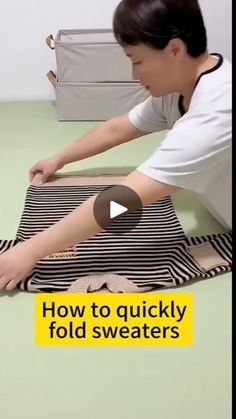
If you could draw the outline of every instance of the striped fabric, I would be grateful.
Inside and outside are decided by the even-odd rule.
[[[122,235],[116,234],[117,228],[126,225],[135,216],[135,212],[125,214],[114,222],[108,231],[103,231],[86,241],[40,260],[29,277],[18,285],[19,289],[32,292],[91,292],[107,290],[111,292],[139,292],[167,287],[174,287],[196,278],[206,279],[231,270],[231,234],[229,233],[191,238],[186,237],[175,213],[171,199],[167,197],[144,208],[142,218],[136,228]],[[88,198],[106,188],[108,184],[98,185],[82,185],[76,186],[32,186],[28,188],[25,205],[16,239],[11,241],[0,241],[0,254],[16,244],[29,238],[56,223]],[[199,249],[202,254],[203,266],[194,255]],[[111,233],[114,225],[114,233]]]

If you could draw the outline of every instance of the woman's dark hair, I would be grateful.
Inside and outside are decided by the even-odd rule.
[[[123,46],[136,45],[142,43],[157,49],[164,49],[172,38],[179,38],[186,44],[188,54],[193,57],[197,57],[206,52],[207,46],[207,36],[203,18],[198,0],[122,0],[118,5],[115,11],[113,19],[113,26],[114,34],[118,43]]]

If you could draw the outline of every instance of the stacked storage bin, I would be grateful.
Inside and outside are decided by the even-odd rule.
[[[47,44],[51,49],[55,49],[57,66],[57,75],[52,70],[47,74],[48,78],[55,88],[56,92],[56,103],[58,120],[62,121],[77,120],[106,120],[116,116],[125,114],[137,104],[145,100],[148,96],[147,91],[137,82],[133,81],[132,76],[132,67],[130,61],[125,55],[122,49],[116,41],[111,30],[60,30],[54,40],[51,34],[47,39]]]

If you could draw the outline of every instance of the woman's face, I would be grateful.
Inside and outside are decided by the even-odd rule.
[[[178,48],[175,50],[174,44],[169,43],[164,50],[158,50],[142,44],[134,46],[127,46],[123,48],[126,55],[132,60],[133,78],[138,81],[149,91],[152,96],[160,97],[172,93],[176,92],[178,70],[180,61],[180,56]]]

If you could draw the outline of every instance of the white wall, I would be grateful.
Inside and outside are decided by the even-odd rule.
[[[232,7],[231,0],[199,0],[202,10],[207,30],[208,38],[208,47],[209,52],[218,52],[222,54],[231,61],[232,35]]]
[[[0,64],[0,102],[38,100],[50,100],[55,97],[53,88],[46,78],[46,73],[51,69],[56,69],[55,54],[45,45],[45,39],[51,32],[54,36],[59,29],[96,28],[112,28],[112,14],[119,0],[13,0],[6,1],[1,0],[0,11],[0,37],[1,41]],[[214,0],[200,0],[208,32],[209,46],[209,51],[222,53],[231,60],[231,0],[225,0],[221,2]]]

